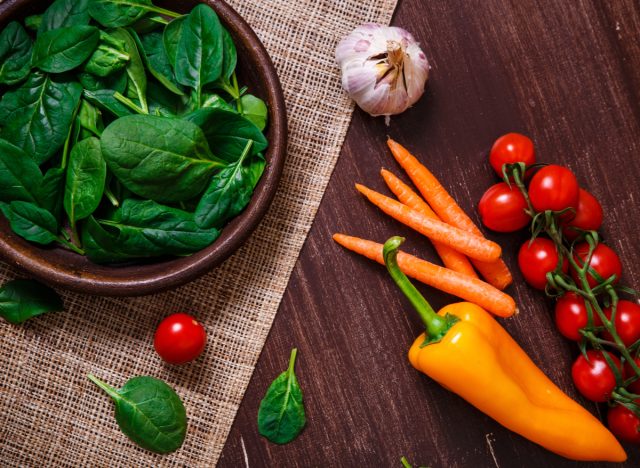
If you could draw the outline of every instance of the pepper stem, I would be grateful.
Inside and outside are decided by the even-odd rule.
[[[383,257],[389,273],[396,284],[409,300],[421,318],[425,326],[427,333],[431,341],[441,339],[452,324],[450,320],[437,314],[427,301],[400,269],[397,262],[397,257],[398,249],[405,239],[395,235],[386,241],[383,248]]]

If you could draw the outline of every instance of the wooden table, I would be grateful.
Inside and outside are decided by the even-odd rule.
[[[510,0],[401,0],[393,24],[405,27],[421,41],[433,68],[426,94],[414,108],[391,121],[391,127],[356,110],[340,159],[310,234],[300,256],[269,337],[220,460],[220,466],[244,466],[243,443],[251,466],[398,466],[403,454],[413,463],[437,467],[577,466],[510,432],[409,366],[405,353],[420,329],[419,321],[381,267],[340,248],[330,240],[333,232],[344,232],[382,241],[394,233],[407,236],[406,250],[434,260],[434,251],[426,240],[384,216],[354,191],[353,182],[362,182],[378,190],[386,191],[378,172],[382,166],[401,173],[384,146],[387,134],[412,149],[441,179],[467,212],[477,219],[475,207],[483,191],[497,181],[487,163],[487,152],[495,137],[512,130],[525,133],[535,141],[539,161],[567,164],[606,208],[603,235],[624,260],[624,283],[640,288],[640,238],[638,206],[640,191],[640,7],[637,0],[598,1]],[[520,316],[500,321],[536,362],[566,392],[602,417],[604,410],[584,401],[573,387],[569,370],[578,349],[555,332],[551,301],[524,284],[516,265],[516,251],[527,235],[515,235],[489,235],[503,246],[505,258],[514,273],[515,283],[509,290],[519,303]],[[309,425],[300,437],[288,446],[275,446],[258,435],[255,421],[259,403],[271,380],[286,368],[291,347],[298,347],[297,373],[304,392]],[[420,289],[438,307],[456,300],[422,285]],[[640,464],[640,450],[627,445],[631,467]]]

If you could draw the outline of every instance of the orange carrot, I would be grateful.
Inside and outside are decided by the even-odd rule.
[[[406,275],[435,288],[473,303],[500,317],[508,317],[517,312],[516,305],[512,297],[483,281],[428,262],[406,253],[400,251],[397,258],[400,268]],[[348,249],[384,265],[383,252],[383,245],[375,242],[342,234],[334,234],[333,239],[339,244]]]
[[[396,142],[389,138],[387,143],[395,159],[406,172],[427,202],[433,209],[442,221],[458,228],[482,236],[481,231],[455,201],[434,175],[405,148]],[[501,260],[494,262],[483,262],[472,259],[472,262],[487,281],[502,290],[512,282],[512,276],[506,264]]]
[[[399,178],[389,171],[382,169],[381,174],[390,190],[394,193],[401,203],[419,212],[428,217],[436,220],[440,220],[427,203]],[[434,240],[433,245],[444,264],[448,268],[463,274],[477,278],[475,271],[466,256],[452,248]]]
[[[464,231],[437,220],[432,219],[414,210],[391,198],[374,191],[357,183],[355,187],[375,205],[388,215],[426,236],[451,247],[472,258],[484,261],[495,261],[501,255],[501,249],[499,245],[482,237]]]

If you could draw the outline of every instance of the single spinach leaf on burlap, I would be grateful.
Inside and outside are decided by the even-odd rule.
[[[172,17],[176,17],[180,15],[172,11],[157,7],[153,5],[151,0],[92,0],[89,6],[89,13],[93,19],[105,27],[115,28],[127,26],[134,23],[144,17],[147,13],[152,12]]]
[[[137,99],[140,102],[142,110],[147,114],[148,108],[146,96],[147,90],[147,78],[144,65],[136,43],[131,34],[125,29],[120,28],[110,32],[111,36],[124,43],[125,52],[130,56],[129,61],[126,67],[126,71],[128,79],[127,93],[129,97]]]
[[[0,139],[0,201],[9,202],[18,200],[32,202],[36,202],[38,198],[37,194],[42,182],[43,176],[38,166],[33,159],[26,154],[19,148],[15,146],[3,139]]]
[[[272,442],[279,444],[285,444],[295,439],[306,425],[306,418],[302,398],[302,392],[298,383],[294,370],[297,349],[295,347],[291,353],[288,369],[277,377],[270,386],[260,405],[258,413],[258,427],[260,434]]]
[[[59,295],[52,289],[34,280],[17,279],[6,282],[0,289],[0,314],[4,319],[13,324],[20,324],[34,317],[50,312],[63,311],[63,302]]]
[[[14,201],[8,204],[6,203],[0,203],[0,209],[8,220],[13,231],[25,239],[43,245],[47,245],[57,240],[58,223],[54,216],[47,210],[32,203],[21,201]]]
[[[98,28],[91,26],[71,26],[63,28],[47,31],[38,36],[34,45],[32,59],[32,65],[46,72],[53,73],[60,73],[71,70],[79,66],[92,55],[98,45],[100,38],[100,32]]]
[[[250,121],[262,132],[266,126],[268,117],[268,108],[263,100],[255,96],[249,94],[245,94],[240,99],[243,116]]]
[[[21,25],[15,21],[8,24],[0,33],[0,84],[12,85],[21,81],[27,77],[31,68],[31,59],[33,43],[30,37]]]
[[[115,417],[118,424],[123,433],[142,448],[158,453],[170,453],[180,448],[186,436],[187,426],[186,410],[178,394],[167,384],[161,380],[147,376],[135,377],[126,382],[122,389],[115,389],[92,375],[87,377],[112,398],[115,405]]]
[[[103,155],[109,168],[125,187],[140,196],[160,202],[177,202],[191,199],[203,191],[214,172],[226,165],[211,154],[204,135],[199,127],[187,121],[170,118],[146,115],[133,115],[118,119],[109,125],[102,134],[101,143]]]
[[[82,88],[78,83],[65,81],[40,73],[32,73],[24,84],[16,89],[5,93],[0,102],[0,121],[3,125],[0,136],[17,146],[34,159],[38,164],[42,164],[55,154],[65,141],[81,96]]]
[[[42,16],[40,22],[38,29],[38,35],[51,30],[72,26],[79,26],[88,25],[90,20],[88,9],[89,0],[57,0],[50,5]]]
[[[178,87],[173,70],[171,66],[162,41],[163,37],[162,33],[152,33],[144,35],[140,37],[132,30],[132,36],[136,41],[141,57],[147,69],[155,79],[168,90],[179,96],[184,96],[184,92]]]

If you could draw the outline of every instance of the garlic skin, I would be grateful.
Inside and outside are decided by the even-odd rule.
[[[358,27],[341,41],[336,48],[336,60],[342,71],[342,86],[352,99],[365,111],[373,116],[390,115],[401,113],[416,102],[423,94],[429,71],[429,64],[425,55],[411,34],[402,28],[385,26],[372,23],[368,23]]]

